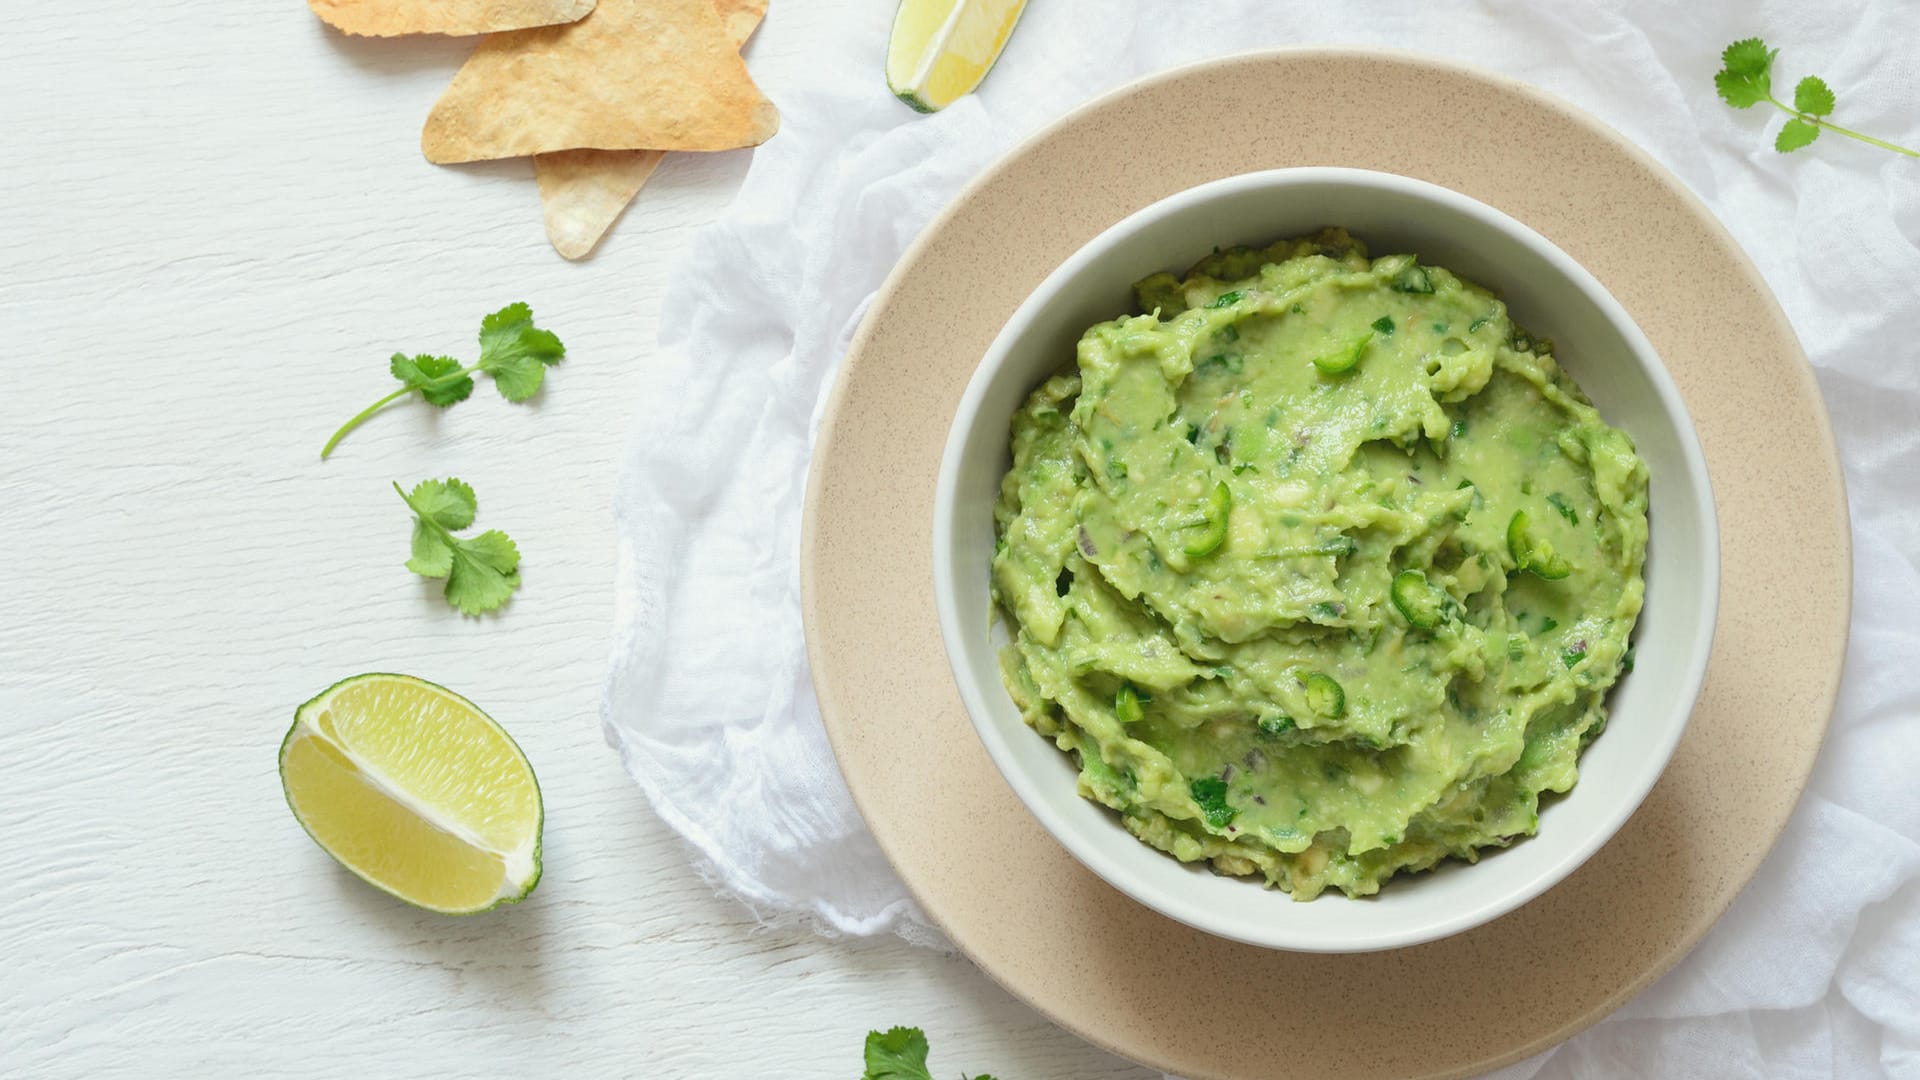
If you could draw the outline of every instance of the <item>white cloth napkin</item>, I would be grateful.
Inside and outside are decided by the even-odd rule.
[[[885,93],[879,74],[891,4],[854,17],[818,44],[820,63],[798,83],[769,87],[785,114],[780,135],[759,151],[729,213],[699,236],[667,301],[660,355],[647,375],[618,498],[618,625],[603,714],[608,736],[660,815],[693,843],[702,872],[771,921],[803,921],[828,934],[894,933],[939,945],[863,828],[824,739],[803,650],[796,561],[804,479],[824,391],[868,300],[907,244],[968,179],[1028,131],[1115,84],[1186,61],[1261,45],[1372,44],[1418,49],[1508,72],[1588,109],[1654,154],[1712,207],[1756,260],[1807,345],[1840,436],[1855,526],[1857,605],[1844,691],[1814,780],[1785,837],[1729,914],[1676,971],[1584,1036],[1501,1073],[1501,1077],[1920,1075],[1920,580],[1920,163],[1830,135],[1790,158],[1770,149],[1778,113],[1729,110],[1710,86],[1722,46],[1757,33],[1782,50],[1777,85],[1817,72],[1838,91],[1840,122],[1908,144],[1920,142],[1920,3],[1668,4],[1628,0],[1358,5],[1238,0],[1133,7],[1094,0],[1036,1],[983,91],[930,118],[915,115]]]

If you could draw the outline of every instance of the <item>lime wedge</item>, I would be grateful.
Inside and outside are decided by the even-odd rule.
[[[536,777],[521,750],[501,727],[467,699],[429,682],[401,674],[364,674],[341,681],[300,707],[280,750],[279,770],[288,805],[310,836],[337,861],[371,885],[415,906],[447,914],[470,914],[523,899],[539,881],[543,807]]]
[[[1026,0],[901,0],[891,33],[886,70],[889,89],[905,103],[922,112],[936,112],[976,88],[997,60],[1026,5]]]

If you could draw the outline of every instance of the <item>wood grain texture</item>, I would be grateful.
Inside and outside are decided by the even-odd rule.
[[[0,399],[0,777],[0,827],[15,849],[0,887],[0,948],[13,972],[0,988],[0,1072],[10,1077],[337,1076],[854,1077],[864,1030],[899,1022],[927,1027],[941,1075],[980,1069],[1017,1080],[1142,1080],[1150,1075],[1055,1029],[965,963],[891,942],[843,943],[757,928],[751,913],[710,893],[604,745],[596,717],[612,615],[610,498],[632,390],[650,365],[659,295],[692,230],[732,198],[746,155],[674,155],[593,260],[569,265],[549,251],[525,161],[441,170],[419,160],[419,122],[469,49],[464,40],[354,40],[325,29],[301,5],[84,2],[12,13],[0,47],[0,99],[12,105],[0,151],[0,312],[15,344]],[[463,921],[416,913],[354,882],[305,839],[280,800],[273,755],[295,705],[342,675],[373,668],[409,671],[457,687],[509,726],[536,766],[547,797],[546,880],[526,904]],[[333,426],[382,393],[391,350],[471,351],[480,314],[519,298],[566,338],[570,358],[529,406],[509,406],[486,388],[446,413],[404,406],[355,431],[324,466],[316,453]],[[386,484],[454,473],[476,485],[482,524],[509,530],[525,552],[524,587],[500,618],[463,621],[404,569],[407,517]],[[845,0],[777,7],[750,59],[774,93],[859,6]]]

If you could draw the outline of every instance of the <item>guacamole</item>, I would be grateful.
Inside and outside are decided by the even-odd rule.
[[[1629,638],[1642,603],[1648,475],[1628,436],[1607,424],[1554,360],[1550,344],[1515,326],[1493,293],[1405,253],[1370,259],[1361,244],[1337,228],[1265,248],[1218,251],[1181,277],[1160,273],[1135,286],[1141,314],[1092,326],[1078,342],[1077,362],[1037,388],[1012,420],[1012,465],[997,501],[993,596],[1011,638],[1001,657],[1005,683],[1027,722],[1077,761],[1080,793],[1113,809],[1130,832],[1160,850],[1311,898],[1331,885],[1352,896],[1375,893],[1388,878],[1534,833],[1541,794],[1571,789],[1580,752],[1606,726],[1604,695],[1631,662]]]

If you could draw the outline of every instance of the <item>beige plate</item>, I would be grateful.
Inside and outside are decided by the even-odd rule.
[[[1675,964],[1725,909],[1777,838],[1811,769],[1837,690],[1850,610],[1851,552],[1841,473],[1817,386],[1782,312],[1731,237],[1678,182],[1612,131],[1565,104],[1505,78],[1404,53],[1312,50],[1239,55],[1161,75],[1093,102],[1016,150],[970,187],[909,250],[866,316],[838,378],[810,477],[803,554],[805,628],[826,727],[855,798],[886,854],[928,914],[989,974],[1061,1025],[1124,1056],[1191,1078],[1461,1076],[1541,1051],[1593,1023]],[[1665,359],[1698,427],[1714,483],[1722,532],[1723,590],[1714,654],[1690,728],[1663,779],[1618,836],[1564,883],[1493,924],[1432,944],[1375,954],[1316,955],[1271,951],[1214,938],[1142,908],[1086,871],[1029,816],[989,761],[964,714],[943,650],[931,595],[931,505],[943,440],[967,379],[1002,323],[1047,272],[1107,225],[1170,193],[1230,174],[1293,165],[1339,165],[1397,172],[1457,189],[1521,219],[1583,263],[1624,304]]]

